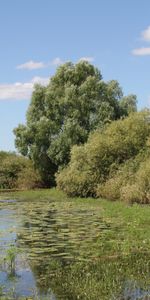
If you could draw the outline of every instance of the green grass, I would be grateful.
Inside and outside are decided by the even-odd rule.
[[[54,201],[57,203],[63,203],[64,209],[71,204],[73,208],[76,208],[89,210],[93,210],[100,214],[101,219],[111,225],[111,230],[106,232],[105,231],[104,240],[101,236],[101,239],[97,241],[98,245],[98,252],[101,245],[101,255],[115,255],[126,254],[137,251],[148,252],[150,249],[150,205],[142,205],[135,204],[131,206],[125,203],[117,201],[113,202],[108,200],[88,198],[71,198],[67,197],[64,193],[59,191],[56,189],[45,190],[43,190],[16,192],[4,193],[0,194],[0,198],[17,198],[23,201],[37,201],[41,200],[41,202],[48,201],[49,199]]]
[[[69,300],[74,299],[97,300],[124,299],[120,298],[126,282],[130,282],[129,287],[133,292],[136,288],[147,289],[149,285],[150,261],[150,205],[142,205],[135,204],[131,206],[121,202],[113,202],[102,199],[84,198],[70,198],[55,188],[50,190],[42,190],[4,193],[0,195],[0,199],[18,199],[20,204],[25,202],[29,208],[26,213],[30,215],[30,219],[34,222],[35,213],[33,211],[35,206],[37,211],[41,209],[41,222],[45,219],[47,203],[52,203],[52,208],[57,210],[57,217],[61,216],[60,221],[66,222],[66,217],[61,213],[70,211],[72,212],[83,211],[83,222],[85,222],[87,217],[98,223],[92,225],[87,223],[87,232],[89,229],[89,238],[91,237],[93,228],[97,228],[97,224],[99,223],[105,226],[105,230],[96,231],[93,241],[89,239],[88,243],[82,241],[83,247],[78,244],[76,245],[79,255],[75,261],[68,264],[62,260],[53,257],[45,258],[46,272],[44,268],[44,279],[41,275],[43,270],[39,271],[39,266],[35,260],[33,269],[36,273],[38,285],[42,290],[44,286],[50,286],[59,299]],[[67,221],[70,227],[74,220],[71,216]],[[30,245],[34,252],[34,239]],[[73,231],[73,236],[70,235],[70,240],[77,233]],[[58,234],[61,234],[59,226],[58,227]],[[84,220],[84,210],[87,215]],[[79,231],[80,222],[76,228]],[[89,211],[90,213],[89,218],[87,212]],[[37,227],[37,218],[35,224]],[[44,217],[42,220],[42,213]]]

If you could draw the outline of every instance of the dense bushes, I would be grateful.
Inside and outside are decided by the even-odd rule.
[[[136,181],[143,191],[139,192],[141,202],[147,202],[149,184],[146,179],[149,173],[149,146],[148,139],[150,136],[150,132],[149,111],[143,111],[145,112],[135,113],[124,119],[112,122],[111,124],[106,126],[104,130],[98,130],[90,136],[88,142],[84,145],[79,147],[77,146],[72,149],[71,160],[69,166],[57,174],[57,181],[58,187],[66,192],[70,196],[79,195],[84,197],[89,195],[100,196],[115,200],[120,198],[124,199],[129,198],[129,194],[133,193],[138,202],[137,196],[138,192],[135,187]],[[146,161],[142,164],[143,160]],[[147,166],[146,170],[144,166]]]
[[[150,154],[149,149],[144,149],[143,151],[139,153],[136,157],[129,160],[119,167],[119,168],[116,172],[112,173],[109,177],[103,184],[99,184],[97,187],[96,192],[97,196],[106,198],[112,200],[122,199],[126,201],[132,202],[134,201],[134,199],[131,201],[131,195],[132,193],[132,197],[136,197],[136,202],[139,201],[137,196],[137,192],[135,190],[136,184],[139,179],[139,170],[142,166],[149,162],[149,160]],[[134,193],[135,191],[134,196],[133,195],[133,191]]]
[[[146,203],[150,203],[150,158],[148,158],[148,159],[141,163],[139,168],[137,172],[136,171],[134,181],[132,184],[129,180],[127,184],[121,188],[121,199],[132,203],[135,202],[146,204]]]
[[[0,152],[0,189],[27,189],[34,188],[42,185],[41,180],[41,179],[38,173],[33,167],[32,162],[28,159],[21,156],[14,154],[16,153]]]

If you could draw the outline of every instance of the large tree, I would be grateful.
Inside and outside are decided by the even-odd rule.
[[[26,125],[19,125],[14,131],[16,138],[15,143],[20,153],[31,158],[36,166],[39,170],[46,185],[50,185],[54,183],[54,174],[59,166],[64,166],[69,162],[70,156],[70,150],[73,145],[77,144],[81,144],[86,142],[90,132],[96,128],[102,126],[107,122],[120,118],[121,115],[127,115],[127,105],[122,104],[123,108],[120,105],[123,94],[118,82],[113,80],[107,83],[103,81],[100,71],[88,62],[83,61],[75,64],[69,62],[59,67],[47,86],[36,85],[33,92],[31,102],[28,109]]]

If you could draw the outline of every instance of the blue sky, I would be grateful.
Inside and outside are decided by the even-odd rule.
[[[118,0],[21,0],[0,0],[0,37],[1,41],[0,50],[0,150],[14,150],[14,137],[12,131],[19,123],[24,123],[26,111],[29,103],[34,83],[39,82],[46,84],[50,76],[53,75],[58,65],[63,62],[70,61],[77,62],[81,58],[85,58],[92,62],[101,70],[104,80],[109,80],[114,79],[118,80],[125,94],[133,93],[137,95],[139,109],[146,106],[150,106],[150,28],[150,0],[128,0],[124,1]]]

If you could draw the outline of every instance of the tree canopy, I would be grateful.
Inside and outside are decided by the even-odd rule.
[[[16,138],[15,143],[18,150],[21,154],[27,156],[33,160],[35,166],[39,171],[44,181],[47,186],[54,184],[54,175],[59,167],[63,167],[70,161],[70,152],[73,145],[79,145],[86,142],[90,133],[97,128],[101,128],[106,124],[123,116],[127,116],[130,111],[136,111],[136,96],[132,95],[128,97],[123,97],[123,92],[117,81],[113,80],[108,82],[104,82],[100,71],[93,65],[84,61],[74,64],[70,62],[60,66],[57,70],[55,75],[50,79],[49,83],[46,87],[38,84],[34,88],[31,101],[27,112],[26,125],[20,124],[14,131]]]

